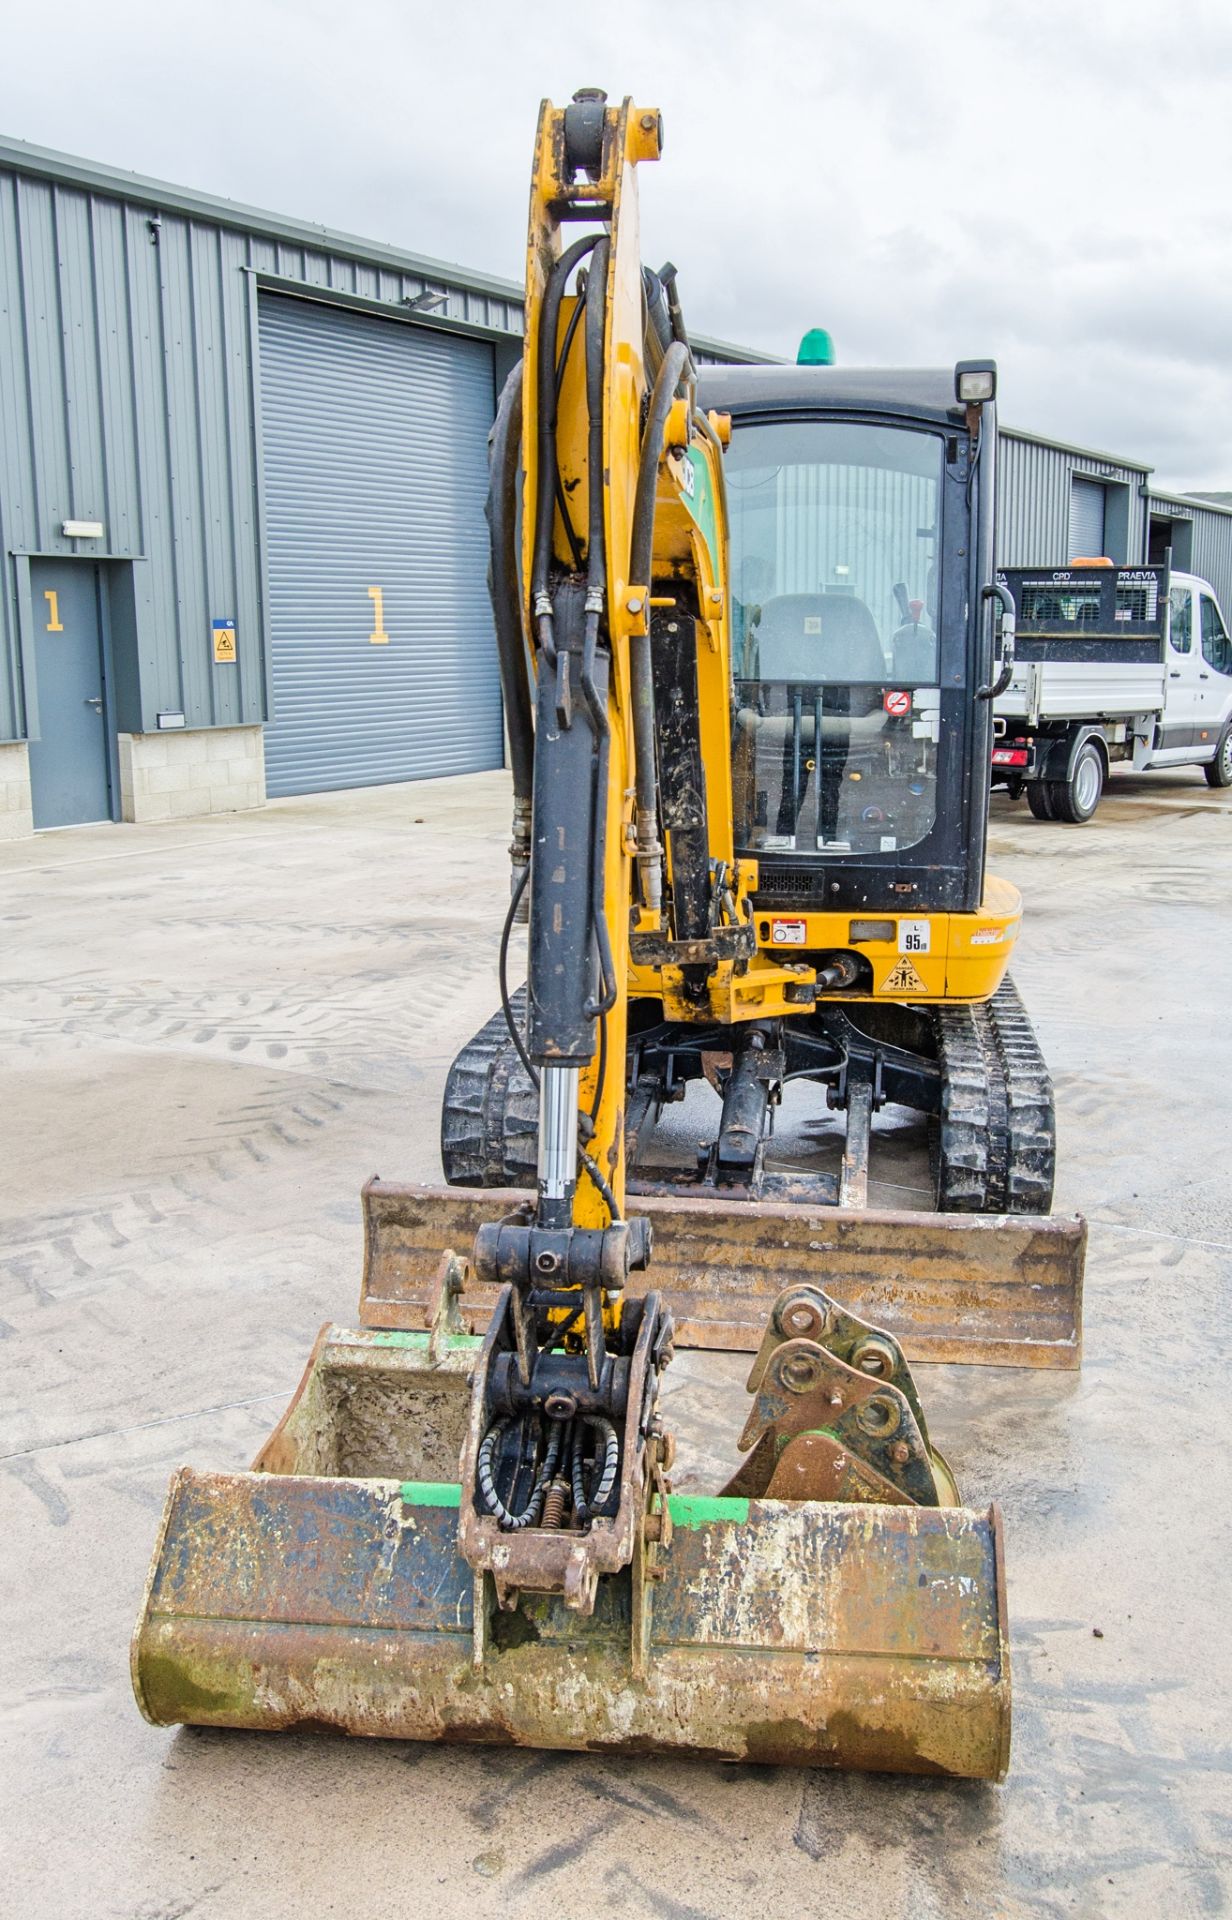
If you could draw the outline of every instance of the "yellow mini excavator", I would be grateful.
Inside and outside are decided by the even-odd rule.
[[[825,365],[697,370],[670,270],[644,272],[638,242],[636,169],[660,155],[660,115],[587,91],[540,112],[531,197],[524,361],[501,399],[492,444],[492,593],[514,783],[513,872],[496,1018],[458,1056],[445,1097],[445,1188],[368,1184],[361,1326],[324,1328],[293,1402],[249,1473],[180,1470],[172,1483],[132,1653],[135,1693],[150,1720],[269,1729],[321,1724],[355,1733],[999,1777],[1009,1754],[1009,1666],[999,1517],[967,1508],[929,1436],[913,1361],[1077,1366],[1084,1227],[1049,1217],[1054,1127],[1048,1078],[1005,972],[1021,914],[1015,890],[984,875],[991,698],[1012,660],[1012,614],[992,569],[995,368],[980,361],[940,374],[845,374]],[[752,1351],[743,1465],[710,1497],[676,1494],[659,1382],[682,1344]],[[873,1117],[887,1101],[929,1116],[936,1209],[893,1213],[866,1206]],[[847,1121],[840,1174],[776,1170],[767,1149],[775,1110],[791,1081],[817,1085]],[[709,1087],[719,1107],[714,1136],[691,1165],[647,1158],[664,1109]],[[527,988],[506,981],[510,931],[528,919]]]

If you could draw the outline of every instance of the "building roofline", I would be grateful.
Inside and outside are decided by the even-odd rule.
[[[727,355],[731,364],[744,365],[783,365],[790,364],[783,356],[761,350],[738,345],[699,334],[688,328],[688,342],[703,352]]]
[[[999,433],[1014,438],[1045,446],[1051,449],[1109,465],[1120,467],[1132,472],[1148,475],[1155,470],[1151,464],[1098,449],[1084,447],[1063,441],[1029,430],[999,423]]]
[[[0,134],[0,168],[139,205],[326,252],[354,257],[362,262],[521,306],[525,295],[522,283],[298,218],[287,216]],[[775,356],[697,334],[690,336],[700,352],[725,356],[738,363],[774,362]]]
[[[1168,489],[1151,487],[1147,490],[1149,500],[1182,506],[1191,511],[1205,511],[1232,517],[1232,505],[1222,503],[1200,494],[1176,492]]]

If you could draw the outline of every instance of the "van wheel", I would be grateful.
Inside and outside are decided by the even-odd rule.
[[[1224,789],[1232,786],[1232,722],[1230,722],[1221,734],[1214,758],[1204,765],[1203,771],[1208,785],[1213,788]]]
[[[1025,788],[1029,807],[1032,814],[1037,820],[1049,821],[1053,819],[1051,799],[1051,783],[1040,781],[1030,781]]]
[[[1104,762],[1098,747],[1088,739],[1079,749],[1067,779],[1051,783],[1053,818],[1071,824],[1081,824],[1091,819],[1097,809],[1104,785]]]

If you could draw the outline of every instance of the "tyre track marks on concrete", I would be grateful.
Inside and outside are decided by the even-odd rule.
[[[10,991],[0,1002],[0,1036],[21,1050],[39,1050],[58,1043],[98,1045],[120,1041],[145,1047],[207,1052],[220,1057],[244,1056],[290,1071],[309,1072],[341,1081],[395,1088],[416,1080],[421,1060],[433,1058],[465,1037],[469,985],[482,972],[473,950],[455,967],[447,954],[429,976],[419,970],[411,980],[400,970],[368,970],[350,977],[343,991],[333,984],[251,988],[182,988],[166,983],[110,983],[78,978],[52,986]]]

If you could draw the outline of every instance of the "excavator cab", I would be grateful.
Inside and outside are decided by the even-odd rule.
[[[988,786],[990,605],[981,592],[990,573],[995,451],[994,401],[969,410],[956,396],[954,373],[846,371],[836,367],[755,367],[708,370],[699,384],[703,403],[731,415],[732,435],[725,462],[735,600],[733,756],[737,850],[758,862],[758,910],[973,911],[982,903]]]

